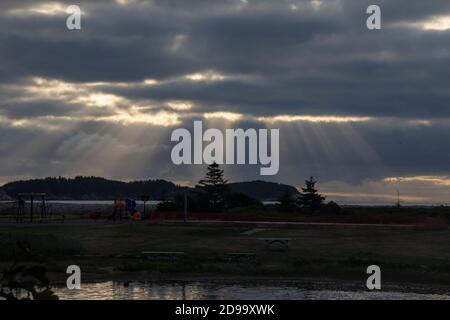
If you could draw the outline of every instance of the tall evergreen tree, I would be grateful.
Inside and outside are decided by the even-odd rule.
[[[206,174],[204,179],[199,181],[197,187],[205,191],[207,195],[209,204],[213,210],[217,210],[222,208],[224,203],[224,195],[227,189],[227,183],[228,181],[224,179],[224,170],[220,169],[218,164],[214,162],[212,165],[208,165]]]
[[[313,212],[319,209],[325,199],[322,195],[318,193],[318,191],[315,187],[317,181],[315,181],[313,177],[310,177],[310,179],[305,181],[305,187],[302,187],[302,192],[299,198],[299,204],[301,207],[310,209]]]

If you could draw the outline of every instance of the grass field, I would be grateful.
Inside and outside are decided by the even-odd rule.
[[[325,228],[253,229],[246,227],[226,227],[218,225],[185,225],[181,223],[137,224],[96,224],[92,222],[85,225],[39,225],[28,227],[0,227],[0,260],[3,268],[15,261],[45,264],[49,270],[56,273],[64,273],[67,265],[78,264],[84,272],[100,274],[140,271],[147,271],[149,275],[160,274],[237,275],[241,276],[302,277],[314,276],[332,278],[367,279],[365,271],[368,265],[376,264],[381,267],[384,280],[450,284],[450,234],[448,230],[401,230]],[[141,251],[184,251],[186,255],[174,262],[166,261],[151,261],[140,257]],[[266,250],[263,242],[257,239],[263,237],[295,237],[287,251]],[[257,260],[248,262],[227,262],[226,255],[233,252],[254,252]]]

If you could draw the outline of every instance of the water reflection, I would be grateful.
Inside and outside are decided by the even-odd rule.
[[[272,286],[250,285],[221,285],[197,282],[185,283],[155,283],[133,282],[129,283],[108,281],[107,282],[89,283],[83,284],[81,290],[69,290],[65,288],[55,288],[55,291],[61,299],[89,299],[104,300],[108,299],[119,300],[148,300],[161,299],[182,300],[180,299],[195,300],[205,299],[220,300],[226,299],[235,300],[266,300],[270,299],[303,300],[311,300],[324,299],[339,300],[356,299],[360,300],[381,299],[418,300],[416,299],[431,300],[450,300],[450,295],[436,294],[424,294],[397,292],[376,292],[356,291],[320,290],[312,290],[304,289],[293,286]]]

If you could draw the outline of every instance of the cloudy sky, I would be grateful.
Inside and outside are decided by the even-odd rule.
[[[2,0],[0,4],[0,184],[13,180],[32,177],[93,175],[124,180],[162,178],[189,185],[202,176],[205,166],[174,166],[170,159],[172,130],[181,127],[191,128],[194,120],[201,120],[210,128],[280,128],[280,169],[278,175],[262,178],[300,186],[311,174],[319,180],[319,188],[331,199],[343,202],[395,202],[398,188],[405,203],[450,203],[450,1],[370,0],[223,0],[217,1],[185,0],[145,1],[134,0],[59,2],[20,1]],[[259,166],[227,165],[224,170],[231,181],[259,179]],[[66,8],[72,4],[80,5],[82,12],[82,30],[69,31],[66,27]],[[366,8],[371,4],[378,4],[382,11],[382,30],[368,30]]]

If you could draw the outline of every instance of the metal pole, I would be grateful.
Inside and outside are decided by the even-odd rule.
[[[144,201],[143,214],[143,219],[146,219],[146,202],[144,199],[143,203]]]
[[[45,196],[42,196],[42,208],[41,215],[44,222],[48,221],[47,220],[47,218],[46,205]]]
[[[32,224],[33,220],[33,215],[34,203],[34,199],[33,195],[31,195],[30,200],[30,221]]]
[[[184,193],[184,222],[187,222],[187,193]]]

